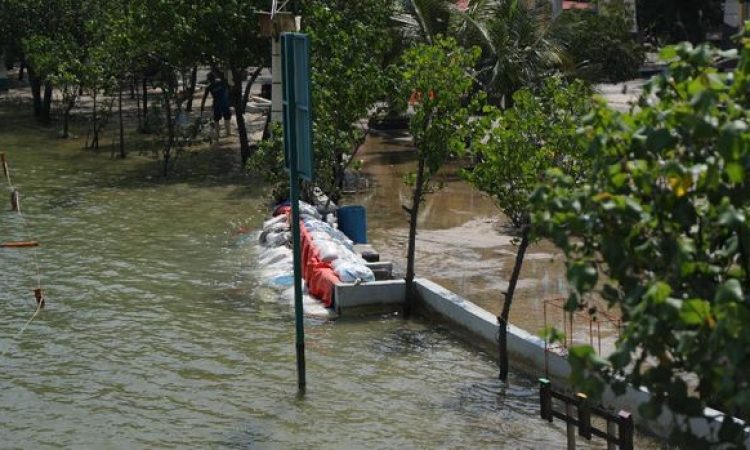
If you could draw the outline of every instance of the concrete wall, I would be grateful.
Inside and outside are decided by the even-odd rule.
[[[378,281],[359,284],[339,284],[335,286],[334,295],[334,300],[336,312],[341,316],[348,310],[379,309],[377,310],[400,308],[405,300],[405,283],[403,279],[397,280]]]
[[[487,348],[497,348],[497,337],[499,326],[494,315],[452,292],[426,279],[417,279],[417,288],[421,298],[421,305],[427,312],[468,335],[473,342]],[[567,380],[571,370],[569,363],[564,357],[545,351],[544,340],[514,326],[510,325],[508,331],[508,346],[509,354],[515,366],[519,365],[533,376],[550,378],[558,387],[568,388]],[[686,423],[683,416],[677,416],[665,408],[657,421],[646,420],[638,412],[639,405],[649,400],[650,394],[644,389],[629,387],[623,395],[617,396],[610,390],[606,391],[602,399],[603,406],[614,411],[623,410],[631,412],[638,427],[664,439],[668,439],[673,429]],[[703,419],[693,419],[688,422],[695,435],[716,440],[723,416],[717,410],[705,409],[705,416],[715,418],[710,422]],[[747,427],[745,445],[750,449],[750,428]]]
[[[496,317],[486,310],[433,282],[426,279],[417,279],[417,288],[422,301],[428,312],[436,315],[481,341],[476,343],[484,347],[497,348],[497,339],[499,328]],[[515,362],[520,362],[537,376],[545,376],[559,384],[566,382],[570,372],[570,367],[566,359],[554,353],[545,353],[545,344],[542,339],[510,324],[508,330],[508,349]]]

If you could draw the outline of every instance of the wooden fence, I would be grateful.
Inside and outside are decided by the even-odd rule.
[[[552,422],[554,417],[566,421],[568,450],[576,449],[576,426],[578,430],[578,435],[585,439],[590,440],[595,436],[606,440],[608,444],[608,450],[633,450],[633,443],[634,427],[632,415],[625,411],[620,411],[615,415],[599,407],[591,405],[586,396],[580,393],[573,397],[553,391],[550,381],[546,379],[540,379],[540,403],[542,419]],[[603,419],[606,423],[606,429],[602,430],[592,425],[592,415]],[[564,413],[555,409],[553,399],[559,400],[564,406]]]

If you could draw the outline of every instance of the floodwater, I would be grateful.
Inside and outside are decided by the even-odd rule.
[[[106,149],[98,154],[81,150],[81,140],[55,140],[55,130],[31,126],[27,110],[0,107],[0,144],[8,157],[32,236],[43,244],[37,250],[0,248],[0,448],[564,448],[565,431],[559,422],[551,426],[538,418],[536,381],[514,373],[507,387],[495,381],[497,370],[489,356],[462,343],[445,330],[420,320],[408,321],[392,316],[334,322],[307,319],[308,393],[301,399],[296,393],[293,314],[290,305],[264,286],[257,274],[255,245],[234,232],[240,226],[258,228],[265,209],[262,190],[236,171],[235,154],[216,147],[180,159],[180,174],[165,182],[158,179],[156,162],[133,154],[125,160],[111,160]],[[26,239],[23,222],[0,202],[0,241]],[[37,262],[48,306],[20,333],[34,311],[32,288],[36,286]],[[468,212],[462,196],[452,204],[432,205],[433,215],[448,208]],[[466,246],[476,265],[494,249]],[[440,257],[422,250],[421,270]],[[477,194],[474,200],[490,211],[489,204]],[[443,217],[441,227],[460,224]],[[380,226],[379,217],[371,214],[371,224]],[[477,234],[488,226],[479,220]],[[438,231],[436,221],[424,229]],[[374,235],[380,244],[385,233]]]
[[[499,314],[503,298],[515,261],[517,248],[512,230],[493,200],[461,179],[457,165],[449,164],[440,172],[437,181],[443,186],[427,196],[421,208],[418,224],[416,270],[417,276],[429,278],[495,314]],[[401,206],[411,204],[411,187],[403,183],[403,176],[415,170],[415,155],[409,135],[397,132],[370,137],[357,158],[363,160],[363,173],[370,181],[370,189],[347,198],[347,202],[364,204],[368,211],[368,240],[381,254],[381,260],[392,261],[403,270],[406,264],[408,217]],[[532,244],[527,251],[516,290],[510,317],[511,323],[533,334],[540,334],[546,326],[554,326],[563,331],[565,325],[562,301],[568,294],[563,257],[550,242],[543,241]],[[576,343],[593,343],[596,348],[600,342],[605,353],[613,348],[617,328],[602,315],[598,326],[583,316],[575,317],[573,335]]]

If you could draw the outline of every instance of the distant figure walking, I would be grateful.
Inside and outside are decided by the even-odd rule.
[[[208,84],[204,93],[201,105],[201,115],[204,109],[206,100],[209,93],[211,94],[213,105],[213,118],[217,139],[219,136],[219,122],[223,117],[227,137],[231,134],[231,115],[229,105],[229,85],[223,78],[217,77],[214,72],[210,72],[207,77]]]

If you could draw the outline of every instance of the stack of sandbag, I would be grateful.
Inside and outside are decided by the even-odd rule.
[[[312,238],[314,246],[317,250],[320,261],[329,264],[332,269],[342,282],[350,283],[375,281],[375,276],[371,269],[366,265],[366,261],[353,251],[353,243],[341,231],[318,219],[307,217],[303,219],[303,225]]]
[[[262,231],[259,238],[261,245],[272,248],[284,246],[288,246],[291,242],[292,237],[287,217],[284,215],[278,215],[264,222]]]

